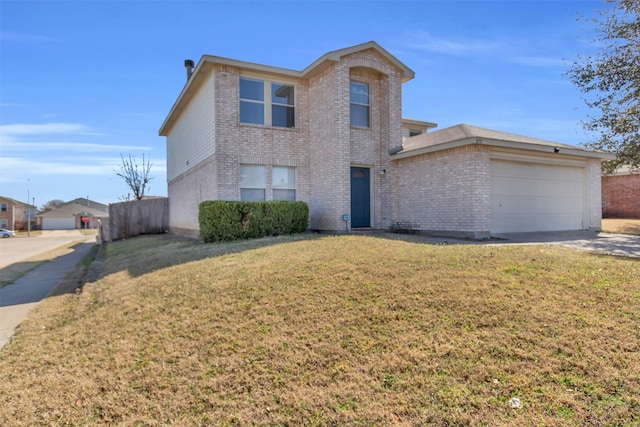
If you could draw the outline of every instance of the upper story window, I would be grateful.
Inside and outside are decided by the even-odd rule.
[[[3,212],[7,212],[8,210],[8,204],[3,202],[4,203],[1,203],[0,211]]]
[[[353,126],[366,127],[370,127],[370,105],[369,86],[363,83],[351,81],[350,84],[350,124]]]
[[[263,125],[267,124],[272,126],[279,127],[293,128],[295,125],[295,109],[294,86],[270,81],[266,81],[242,77],[240,79],[240,122],[245,123]]]
[[[409,137],[418,136],[416,135],[421,135],[423,133],[422,130],[413,129],[409,129]]]

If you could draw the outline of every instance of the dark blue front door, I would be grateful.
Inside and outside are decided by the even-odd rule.
[[[359,167],[351,167],[351,224],[352,228],[363,227],[371,227],[370,210],[370,169]]]

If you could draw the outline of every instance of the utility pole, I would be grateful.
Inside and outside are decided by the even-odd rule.
[[[27,213],[28,237],[30,237],[31,226],[30,209],[28,202],[30,199],[30,190],[29,177],[28,179],[28,188],[27,207]]]

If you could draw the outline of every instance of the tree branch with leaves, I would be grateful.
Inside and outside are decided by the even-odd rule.
[[[603,171],[609,173],[626,164],[633,169],[640,169],[640,2],[636,0],[604,0],[605,7],[592,22],[596,25],[597,38],[596,43],[602,46],[596,55],[580,57],[574,62],[568,74],[572,81],[584,95],[584,101],[592,110],[600,113],[589,117],[583,123],[584,129],[597,135],[597,139],[588,143],[591,148],[608,151],[616,154],[616,160],[603,162]]]

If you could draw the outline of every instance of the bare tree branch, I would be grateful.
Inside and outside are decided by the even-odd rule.
[[[135,199],[140,200],[144,197],[148,184],[154,178],[149,176],[152,165],[149,160],[145,160],[144,153],[142,157],[142,165],[140,169],[135,159],[130,153],[127,159],[121,154],[122,163],[120,166],[120,172],[115,173],[122,178],[133,193]]]

